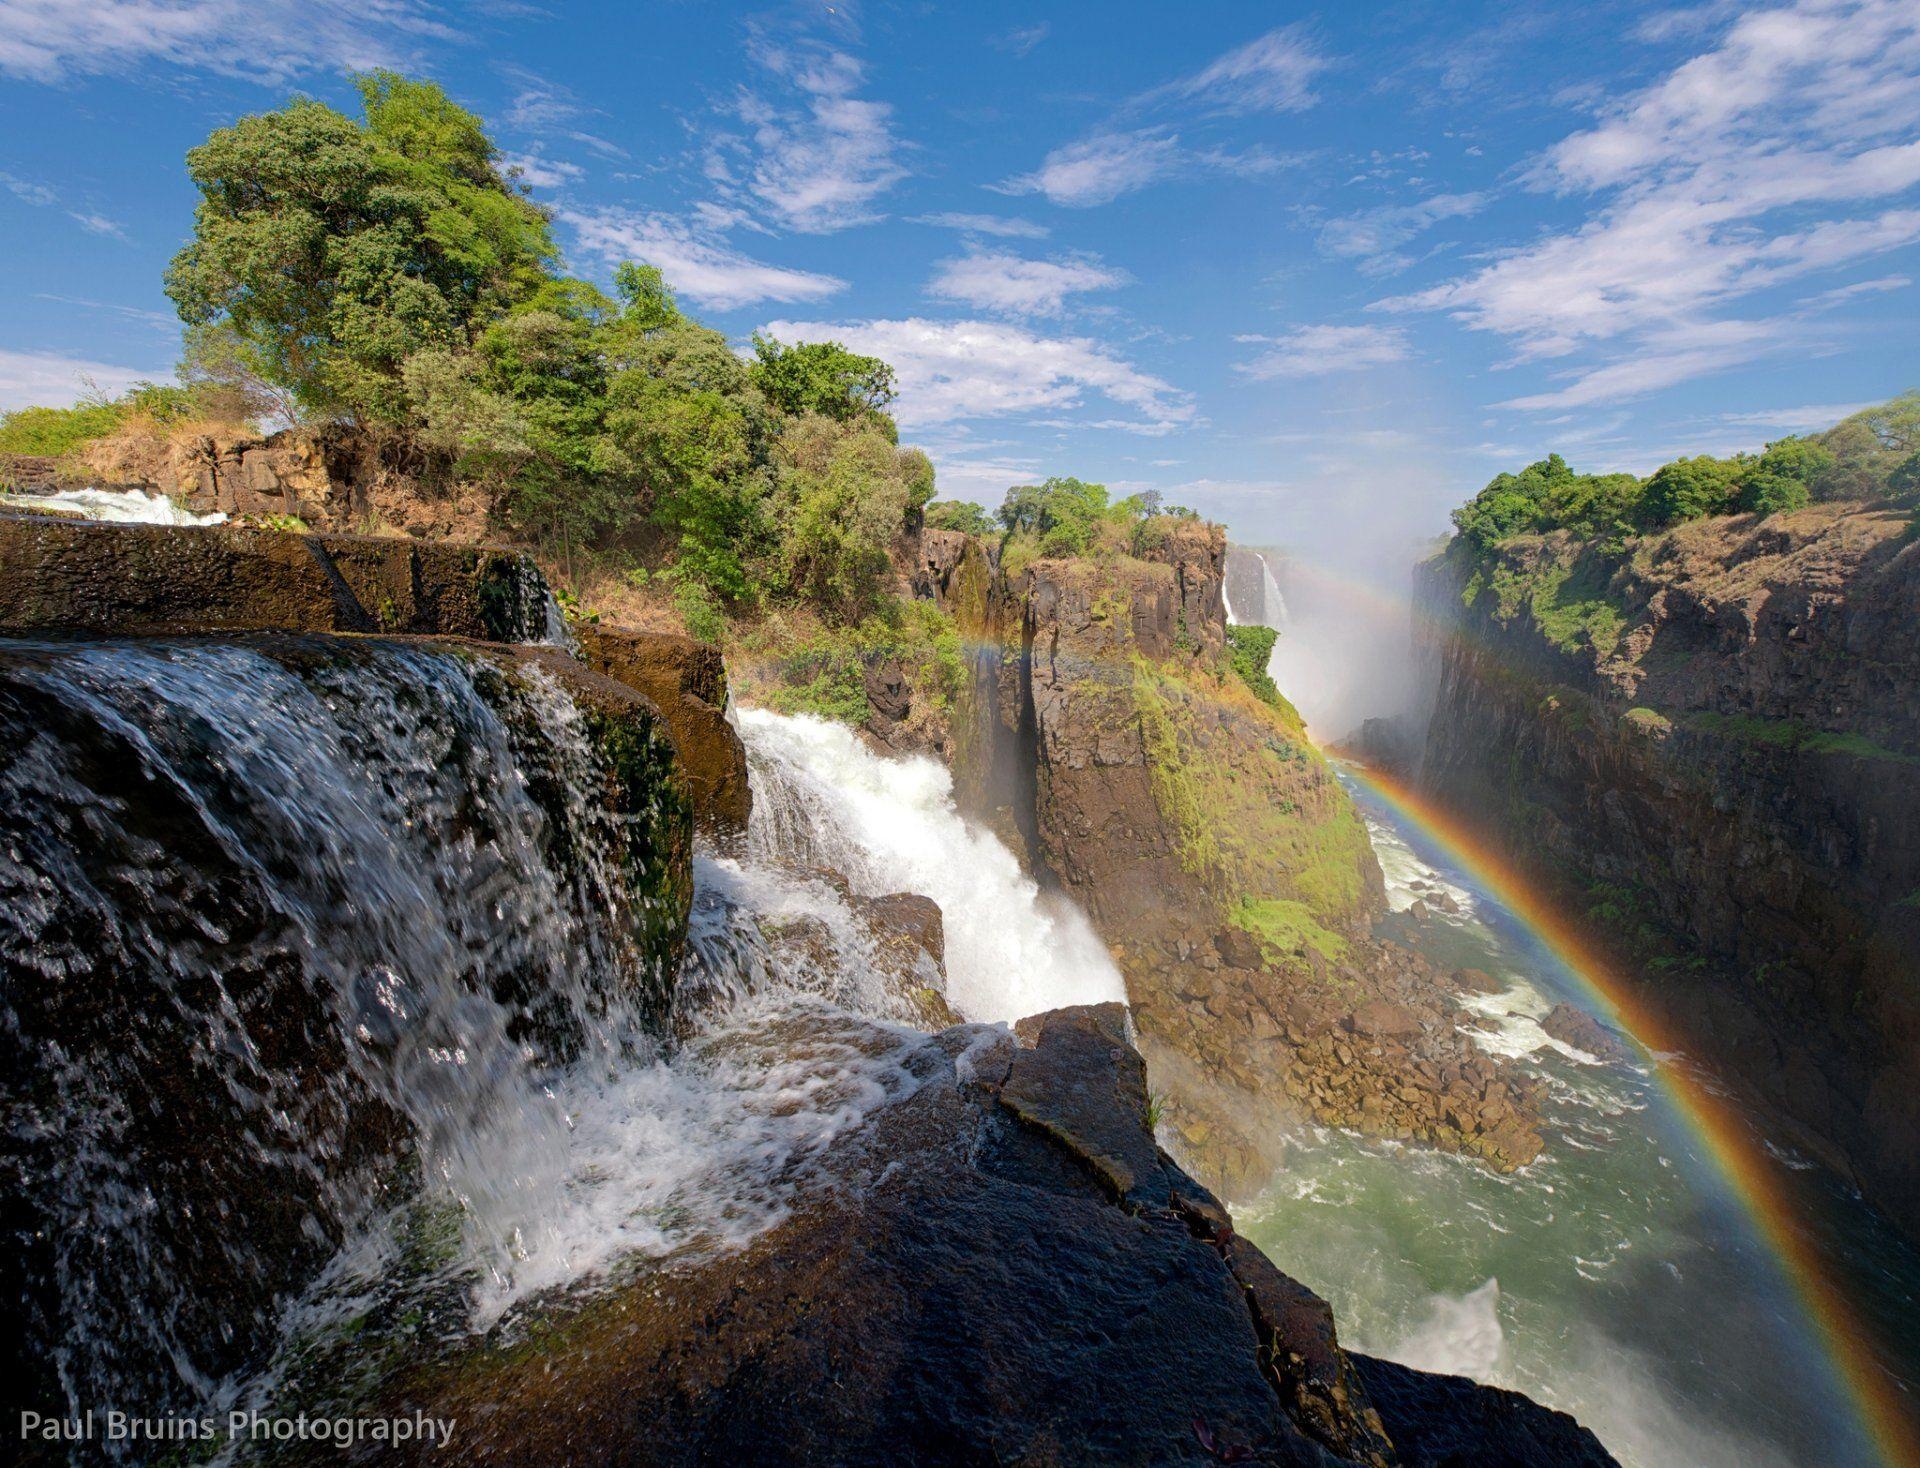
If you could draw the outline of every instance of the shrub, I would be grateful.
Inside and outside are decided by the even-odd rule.
[[[1280,691],[1267,671],[1272,652],[1279,634],[1275,629],[1257,625],[1232,625],[1227,628],[1227,645],[1231,669],[1264,703],[1277,707],[1281,704]]]

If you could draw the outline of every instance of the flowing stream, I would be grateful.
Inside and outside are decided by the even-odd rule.
[[[1345,1344],[1415,1366],[1518,1389],[1576,1415],[1625,1463],[1640,1468],[1834,1468],[1878,1464],[1775,1261],[1722,1183],[1698,1137],[1643,1068],[1601,1065],[1548,1037],[1537,1022],[1556,1002],[1584,998],[1573,976],[1497,899],[1356,783],[1395,910],[1444,894],[1460,909],[1406,924],[1410,939],[1446,968],[1479,967],[1505,981],[1505,992],[1471,998],[1487,1048],[1518,1058],[1548,1081],[1547,1153],[1520,1174],[1502,1178],[1461,1159],[1324,1132],[1302,1137],[1268,1194],[1240,1217],[1243,1230],[1284,1268],[1330,1299]],[[1807,1164],[1798,1164],[1806,1227],[1885,1347],[1881,1366],[1897,1383],[1920,1384],[1920,1257]]]

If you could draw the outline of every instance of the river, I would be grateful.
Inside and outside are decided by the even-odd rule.
[[[1324,1131],[1302,1135],[1270,1191],[1240,1215],[1241,1228],[1279,1264],[1330,1300],[1346,1346],[1520,1390],[1576,1415],[1633,1468],[1831,1468],[1882,1463],[1781,1265],[1720,1175],[1706,1145],[1645,1064],[1602,1066],[1550,1039],[1535,1021],[1562,999],[1590,1006],[1576,975],[1491,891],[1359,781],[1349,779],[1386,875],[1395,926],[1445,968],[1478,967],[1508,982],[1504,993],[1467,1000],[1481,1012],[1486,1047],[1519,1057],[1547,1081],[1547,1152],[1523,1172],[1503,1178],[1462,1159]],[[1920,1408],[1920,1256],[1822,1172],[1784,1149],[1770,1146],[1814,1248],[1865,1324],[1887,1384]],[[1420,923],[1405,914],[1419,897],[1435,910]],[[1450,914],[1432,902],[1442,892],[1460,908]]]

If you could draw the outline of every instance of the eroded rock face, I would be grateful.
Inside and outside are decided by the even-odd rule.
[[[269,529],[101,524],[27,516],[0,516],[0,633],[25,634],[163,635],[268,630],[323,633],[398,633],[521,642],[540,634],[545,618],[545,582],[521,553],[482,547],[427,544],[398,538],[319,535]]]
[[[1466,567],[1430,562],[1423,593],[1440,627],[1460,626],[1436,648],[1443,670],[1422,769],[1435,796],[1500,831],[1513,854],[1578,912],[1601,906],[1621,915],[1600,934],[1621,944],[1629,972],[1642,960],[1680,958],[1638,989],[1694,1047],[1723,1066],[1914,1233],[1920,1225],[1920,979],[1920,553],[1900,512],[1825,504],[1782,516],[1697,521],[1635,545],[1625,559],[1600,563],[1560,539],[1522,538],[1501,549],[1504,564],[1529,577],[1570,567],[1619,617],[1620,640],[1610,651],[1554,643],[1524,607],[1504,616],[1491,592],[1463,607]]]
[[[1279,1161],[1288,1123],[1308,1119],[1473,1154],[1502,1169],[1526,1164],[1540,1151],[1535,1094],[1512,1066],[1481,1054],[1457,1028],[1445,984],[1410,950],[1372,938],[1384,888],[1363,827],[1338,782],[1288,715],[1258,703],[1223,667],[1222,539],[1218,528],[1177,520],[1152,561],[1038,561],[1016,578],[1002,576],[979,543],[943,531],[926,534],[915,589],[942,599],[974,651],[975,683],[954,719],[955,797],[1085,907],[1124,972],[1141,1046],[1183,1155],[1208,1183],[1236,1196],[1263,1187]],[[1401,1016],[1398,1032],[1355,1042],[1350,1017],[1387,1008]]]
[[[1590,1432],[1522,1398],[1393,1368],[1386,1373],[1404,1442],[1369,1397],[1370,1362],[1342,1351],[1327,1306],[1235,1235],[1220,1205],[1153,1146],[1140,1070],[1117,1005],[1043,1015],[1026,1027],[1031,1049],[977,1026],[926,1039],[913,1062],[921,1084],[830,1150],[827,1183],[797,1201],[792,1218],[738,1254],[642,1275],[548,1322],[533,1353],[510,1339],[420,1368],[382,1392],[377,1411],[457,1417],[463,1460],[495,1464],[896,1463],[908,1444],[915,1462],[1364,1464],[1527,1463],[1533,1468],[1612,1463]]]
[[[580,658],[587,666],[647,695],[671,728],[691,787],[697,821],[706,833],[726,840],[744,835],[752,804],[744,746],[726,717],[728,694],[727,673],[718,648],[672,633],[646,633],[595,624],[575,629]]]

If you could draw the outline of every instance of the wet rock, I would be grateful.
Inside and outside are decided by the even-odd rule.
[[[1605,1061],[1618,1061],[1626,1058],[1627,1050],[1622,1041],[1593,1016],[1571,1003],[1562,1002],[1556,1005],[1540,1023],[1543,1030],[1551,1037]]]
[[[1489,994],[1502,992],[1507,986],[1484,970],[1473,968],[1461,968],[1453,971],[1451,981],[1455,988],[1463,992]]]
[[[827,1151],[825,1184],[797,1200],[792,1217],[736,1254],[653,1269],[540,1323],[538,1352],[507,1331],[494,1342],[415,1363],[359,1410],[457,1417],[466,1460],[494,1464],[897,1464],[905,1443],[922,1462],[1346,1465],[1505,1463],[1509,1444],[1534,1444],[1533,1468],[1610,1463],[1588,1433],[1520,1397],[1397,1369],[1384,1375],[1405,1428],[1403,1442],[1371,1403],[1361,1359],[1343,1352],[1327,1307],[1239,1238],[1219,1202],[1151,1148],[1134,1055],[1107,1009],[1045,1015],[1025,1028],[1033,1046],[1015,1053],[1006,1087],[957,1074],[953,1056],[971,1052],[983,1031],[965,1028],[925,1041],[912,1062],[920,1087]],[[1152,1199],[1115,1191],[1117,1160],[1136,1178],[1159,1177]],[[430,1462],[434,1450],[414,1443],[397,1460]]]
[[[1569,1415],[1544,1408],[1517,1394],[1480,1385],[1465,1378],[1420,1372],[1392,1362],[1350,1352],[1349,1358],[1397,1449],[1403,1468],[1573,1468],[1607,1468],[1615,1462],[1592,1434]]]
[[[724,663],[718,648],[677,634],[646,632],[594,624],[575,628],[580,658],[587,666],[642,692],[652,701],[668,725],[689,780],[696,819],[703,832],[725,840],[743,835],[752,809],[744,745],[726,717],[728,682]]]
[[[545,620],[546,583],[523,553],[482,547],[429,544],[396,538],[320,535],[240,527],[183,527],[86,523],[41,518],[0,518],[0,633],[73,635],[164,635],[259,631],[391,633],[518,641],[537,635]]]
[[[877,961],[894,986],[896,998],[921,1028],[938,1029],[960,1022],[945,997],[944,924],[942,911],[935,901],[918,893],[899,893],[870,897],[851,897],[849,908],[867,925],[874,940]]]
[[[1422,1027],[1417,1017],[1404,1007],[1375,1000],[1355,1011],[1349,1020],[1349,1028],[1357,1035],[1373,1037],[1401,1037],[1420,1033]]]

